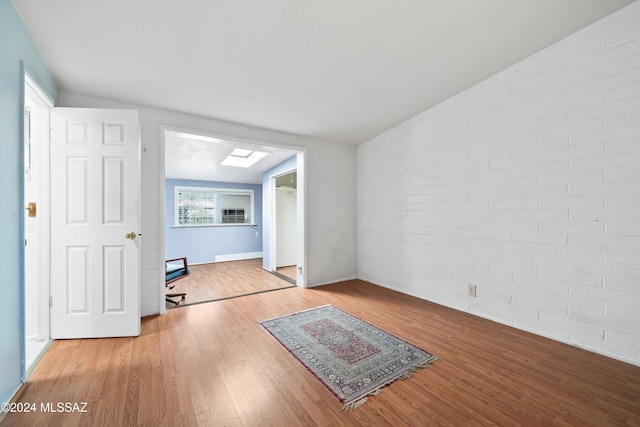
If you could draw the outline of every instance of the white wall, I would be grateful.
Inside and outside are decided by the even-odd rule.
[[[357,147],[358,278],[640,365],[640,1],[624,9]],[[477,298],[466,296],[469,283],[478,284]]]
[[[165,302],[159,298],[164,287],[164,249],[162,245],[162,218],[164,214],[163,197],[164,189],[160,125],[167,125],[261,141],[273,145],[306,148],[307,211],[307,285],[312,286],[355,277],[355,251],[355,146],[334,143],[175,112],[125,104],[69,92],[62,92],[60,96],[61,106],[68,107],[101,108],[134,108],[139,110],[141,125],[142,156],[141,217],[142,247],[141,262],[141,314],[146,315],[158,313]],[[344,213],[353,211],[352,215],[340,215],[341,220],[333,222],[326,219],[334,216],[334,210]]]

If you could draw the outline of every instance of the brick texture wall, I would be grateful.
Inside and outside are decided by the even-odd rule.
[[[627,7],[357,147],[357,256],[358,278],[640,365],[640,1]],[[477,284],[477,297],[468,296],[468,284]]]

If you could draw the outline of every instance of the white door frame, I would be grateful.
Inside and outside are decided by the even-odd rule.
[[[307,263],[306,240],[306,180],[305,175],[306,155],[306,151],[300,151],[297,156],[296,166],[286,171],[270,176],[271,216],[270,214],[271,227],[270,254],[271,254],[269,266],[271,271],[276,271],[277,264],[276,245],[276,230],[277,226],[276,221],[276,178],[283,175],[296,171],[297,177],[297,231],[296,236],[297,240],[296,249],[296,282],[297,286],[307,288],[307,274],[306,269]]]
[[[27,99],[46,111],[32,129],[32,132],[40,132],[40,144],[36,153],[31,159],[32,164],[39,168],[39,181],[40,199],[37,205],[37,232],[39,240],[38,265],[38,303],[37,336],[39,340],[48,341],[50,337],[49,283],[50,261],[50,250],[49,245],[50,231],[49,166],[49,110],[54,107],[54,101],[36,82],[29,74],[27,70],[24,70],[24,89],[23,102],[26,108]],[[25,364],[25,328],[26,316],[23,314],[21,339],[22,353],[23,379],[29,376],[28,368]],[[25,280],[23,272],[21,293],[25,293]],[[25,260],[25,246],[21,245],[21,257]],[[24,205],[24,186],[23,184],[22,204]],[[24,295],[21,310],[24,310]]]
[[[213,138],[224,139],[262,147],[271,147],[289,149],[297,152],[297,168],[293,168],[298,171],[298,225],[297,242],[298,260],[297,277],[297,286],[307,287],[306,272],[302,266],[306,266],[306,201],[304,188],[306,189],[305,168],[307,149],[303,147],[273,143],[262,140],[256,140],[213,132],[198,130],[171,125],[160,124],[159,128],[161,177],[158,187],[161,203],[160,209],[163,213],[161,221],[161,258],[157,260],[159,268],[158,273],[162,272],[162,277],[158,277],[158,283],[164,284],[166,241],[166,212],[165,137],[167,131],[181,132]],[[166,311],[165,296],[166,290],[163,284],[159,289],[159,313],[163,315]]]
[[[271,205],[270,226],[270,232],[271,236],[270,243],[270,260],[269,267],[270,271],[275,272],[277,269],[277,198],[276,179],[280,177],[296,171],[295,167],[270,176],[270,201]]]

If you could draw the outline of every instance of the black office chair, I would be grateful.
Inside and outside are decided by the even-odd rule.
[[[166,289],[172,290],[175,286],[174,282],[187,277],[190,275],[190,271],[188,267],[187,257],[178,257],[180,258],[170,259],[165,261],[166,269]],[[186,293],[166,293],[166,301],[176,305],[185,300]],[[179,301],[172,300],[171,298],[181,297]]]

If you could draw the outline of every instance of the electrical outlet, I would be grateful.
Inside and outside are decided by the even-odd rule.
[[[256,230],[255,235],[256,238],[260,237],[260,234],[258,230],[257,232]]]
[[[477,286],[474,284],[469,284],[468,287],[468,295],[473,297],[477,297]]]

